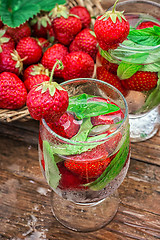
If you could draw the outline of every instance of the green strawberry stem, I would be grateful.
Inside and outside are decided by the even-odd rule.
[[[115,8],[117,3],[119,0],[115,0],[117,1],[115,2],[112,10],[113,14],[115,12]]]
[[[56,66],[59,65],[58,69],[63,69],[63,65],[61,61],[57,59],[56,58],[56,62],[53,67],[51,73],[49,82],[51,83],[53,81],[53,77]]]

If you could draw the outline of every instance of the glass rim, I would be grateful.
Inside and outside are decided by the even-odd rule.
[[[102,142],[102,143],[110,139],[120,131],[127,119],[128,115],[128,107],[127,102],[125,98],[121,92],[115,87],[108,83],[97,79],[91,78],[78,78],[74,79],[68,80],[62,83],[59,84],[62,86],[63,86],[70,83],[74,82],[78,82],[80,80],[87,80],[92,81],[98,83],[98,82],[107,86],[111,88],[119,94],[123,101],[124,105],[125,113],[124,112],[124,117],[122,121],[119,125],[114,132],[108,135],[102,139],[94,141],[87,141],[89,142],[83,141],[76,141],[69,139],[63,137],[56,133],[49,127],[44,118],[42,118],[42,123],[49,132],[57,138],[61,140],[65,143],[71,144],[74,145],[94,145],[95,143]]]

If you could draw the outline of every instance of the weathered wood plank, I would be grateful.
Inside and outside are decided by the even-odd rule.
[[[0,231],[0,239],[23,239],[28,240],[32,239],[36,240],[41,239],[71,240],[76,238],[80,239],[91,240],[95,239],[100,240],[124,240],[137,239],[142,240],[146,239],[153,240],[160,238],[160,211],[159,207],[160,197],[159,190],[160,170],[159,166],[132,159],[127,176],[119,189],[121,203],[117,214],[111,223],[102,229],[91,233],[76,233],[65,228],[55,220],[52,214],[50,206],[50,190],[41,173],[38,160],[37,146],[33,144],[17,141],[0,136],[0,216],[1,220]]]

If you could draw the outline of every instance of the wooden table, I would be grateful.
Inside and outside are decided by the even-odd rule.
[[[112,222],[103,228],[95,232],[85,233],[80,233],[69,230],[56,221],[52,214],[50,204],[50,195],[51,191],[45,181],[41,173],[38,160],[37,142],[38,140],[38,122],[34,121],[23,122],[0,123],[0,239],[5,240],[37,240],[41,239],[52,240],[73,240],[77,239],[82,240],[127,240],[131,239],[146,240],[160,239],[160,133],[158,133],[151,139],[145,142],[131,144],[132,155],[130,167],[127,175],[119,190],[120,197],[121,201],[118,212]]]

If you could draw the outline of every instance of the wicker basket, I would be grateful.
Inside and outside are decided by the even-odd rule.
[[[104,12],[104,7],[102,7],[104,1],[98,0],[67,0],[66,3],[67,3],[67,7],[70,8],[77,5],[85,6],[88,10],[90,13],[92,18],[93,17],[94,17]],[[27,106],[24,106],[24,107],[18,110],[12,110],[4,109],[0,109],[0,121],[3,122],[9,122],[17,120],[22,121],[26,121],[30,119],[31,119],[31,117],[27,108]],[[95,19],[93,18],[91,23],[92,25],[93,26]]]

